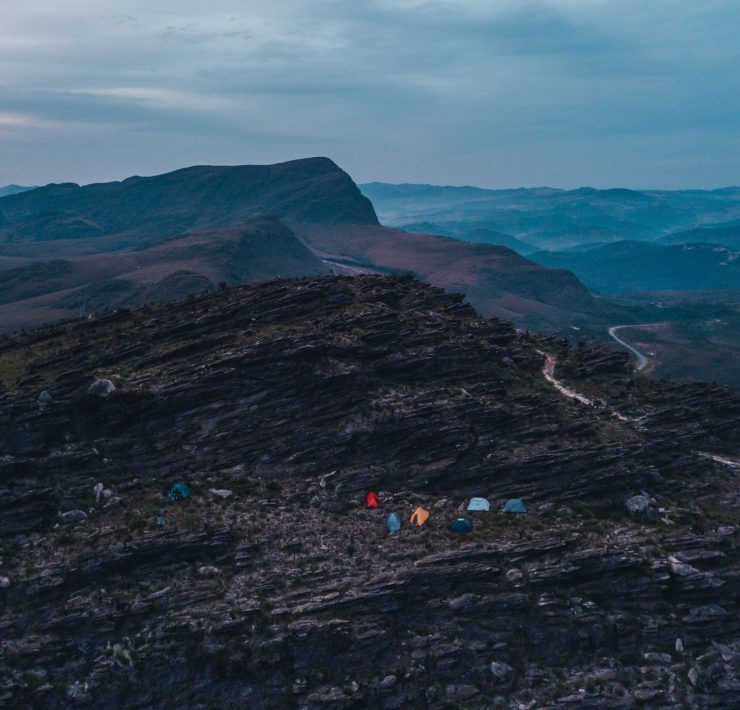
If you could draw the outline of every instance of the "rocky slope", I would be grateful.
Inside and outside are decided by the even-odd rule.
[[[251,285],[132,311],[122,310],[0,339],[0,605],[0,702],[9,707],[171,707],[173,698],[186,707],[344,708],[457,707],[729,707],[740,692],[740,657],[737,432],[740,396],[718,387],[633,380],[622,355],[517,333],[509,323],[482,319],[457,296],[403,277],[330,277]],[[526,498],[531,515],[511,518],[496,512],[474,514],[475,532],[457,536],[447,530],[465,496],[486,495],[497,505],[510,496]],[[604,404],[594,408],[563,397],[541,376],[546,352],[556,357],[568,382]],[[387,534],[384,517],[393,509],[405,519],[420,502],[433,513],[425,527]],[[192,497],[169,504],[163,494],[180,479],[192,487]],[[380,490],[381,509],[369,511],[362,503],[367,488]],[[628,513],[623,502],[635,494],[642,513]]]

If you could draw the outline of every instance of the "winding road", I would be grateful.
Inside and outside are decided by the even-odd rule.
[[[660,325],[663,323],[646,323],[648,324],[621,325],[613,326],[608,329],[608,333],[613,339],[633,353],[637,358],[636,370],[639,371],[643,370],[646,366],[648,361],[645,355],[619,337],[616,333],[619,329],[626,328],[647,327]]]

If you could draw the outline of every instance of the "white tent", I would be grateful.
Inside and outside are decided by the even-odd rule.
[[[491,506],[488,500],[484,498],[480,497],[472,497],[467,507],[467,511],[490,511]]]

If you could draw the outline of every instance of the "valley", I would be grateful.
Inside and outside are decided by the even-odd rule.
[[[148,178],[134,177],[119,182],[88,185],[54,184],[0,199],[0,331],[33,326],[95,310],[133,305],[211,290],[223,282],[230,285],[274,277],[327,273],[331,267],[346,274],[354,269],[386,273],[412,272],[434,285],[463,292],[481,313],[509,318],[530,329],[558,330],[573,324],[595,323],[600,329],[617,319],[631,320],[631,314],[624,308],[594,296],[570,271],[544,268],[504,246],[473,244],[429,234],[416,234],[379,225],[373,206],[344,171],[327,158],[312,158],[268,166],[198,166]],[[234,230],[249,233],[251,221],[267,219],[274,226],[234,246]],[[247,262],[251,259],[260,262],[252,269]]]
[[[570,191],[541,188],[511,190],[370,183],[359,186],[373,201],[381,222],[415,232],[429,231],[471,243],[502,244],[546,268],[569,271],[606,305],[623,307],[622,318],[608,324],[592,317],[537,324],[538,329],[555,331],[573,340],[584,339],[610,343],[609,328],[617,323],[671,322],[661,329],[662,341],[639,349],[655,352],[644,370],[650,376],[713,380],[736,388],[740,380],[737,305],[740,301],[740,262],[737,239],[740,214],[740,190],[733,188],[705,191],[652,191],[579,189]],[[522,322],[515,312],[501,315]],[[643,336],[658,341],[657,334]]]

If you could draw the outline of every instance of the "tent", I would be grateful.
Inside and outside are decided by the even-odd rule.
[[[387,526],[388,530],[392,532],[400,529],[402,524],[400,516],[395,512],[389,514],[387,521]]]
[[[484,498],[480,497],[472,497],[467,507],[467,511],[490,511],[491,506],[488,500]]]
[[[521,514],[525,514],[529,511],[526,506],[522,500],[518,499],[509,499],[500,512]]]
[[[451,523],[450,528],[451,531],[463,533],[470,532],[474,529],[471,521],[466,518],[457,518]]]
[[[429,516],[429,512],[422,507],[420,505],[412,514],[410,518],[410,523],[418,526],[422,526],[427,520]]]
[[[377,494],[373,491],[371,491],[367,494],[366,499],[367,507],[373,508],[377,508],[379,505],[379,500]]]
[[[173,485],[167,495],[168,498],[172,500],[178,500],[183,499],[189,497],[191,493],[189,487],[184,483],[178,482]]]

